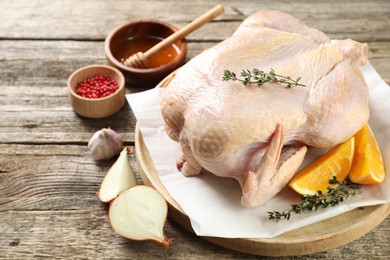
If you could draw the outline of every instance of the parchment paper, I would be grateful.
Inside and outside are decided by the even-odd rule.
[[[242,207],[240,203],[241,190],[237,181],[226,178],[220,178],[210,174],[205,174],[193,177],[184,177],[176,168],[176,160],[180,154],[180,146],[168,137],[164,131],[159,102],[161,91],[160,87],[147,91],[126,96],[137,119],[146,145],[147,146],[162,182],[174,199],[178,202],[190,219],[193,228],[197,235],[231,238],[270,238],[291,230],[295,229],[332,217],[361,206],[382,204],[390,201],[390,180],[389,176],[381,185],[364,186],[361,193],[338,206],[298,215],[292,214],[290,221],[281,220],[277,223],[268,220],[267,211],[283,211],[289,209],[291,204],[300,203],[300,196],[287,187],[264,205],[251,209]],[[390,88],[381,78],[372,66],[368,62],[362,69],[363,74],[370,89],[370,109],[371,113],[369,123],[375,135],[380,147],[384,161],[386,166],[390,165],[390,104]],[[324,151],[311,149],[305,159],[303,166],[306,165]],[[390,167],[387,167],[387,177],[389,174]]]

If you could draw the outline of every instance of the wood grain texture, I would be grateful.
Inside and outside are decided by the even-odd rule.
[[[70,105],[66,85],[66,80],[73,71],[89,64],[105,64],[102,42],[54,41],[31,41],[26,40],[16,41],[5,40],[0,42],[0,53],[2,53],[2,61],[0,65],[0,108],[1,112],[0,129],[0,142],[16,143],[31,142],[43,143],[48,142],[55,142],[74,143],[85,142],[90,138],[91,133],[103,127],[110,127],[124,135],[125,141],[134,142],[134,131],[135,119],[128,104],[118,113],[106,119],[92,120],[74,114]],[[371,42],[369,46],[369,57],[370,61],[386,82],[390,84],[390,67],[388,63],[390,59],[390,42]],[[213,46],[215,42],[198,43],[189,43],[188,59],[192,58],[206,48]],[[55,56],[59,46],[63,51],[59,58]],[[137,90],[127,88],[127,94]],[[23,77],[19,74],[23,70]]]
[[[73,71],[81,67],[93,64],[106,64],[104,53],[104,43],[92,41],[68,41],[22,40],[16,41],[8,40],[0,41],[1,64],[0,65],[0,98],[5,102],[5,95],[21,95],[17,92],[18,88],[12,89],[2,88],[5,87],[33,87],[33,90],[21,89],[20,92],[26,91],[31,94],[35,92],[39,95],[44,96],[48,95],[53,96],[66,96],[66,90],[60,88],[65,87],[67,79]],[[387,83],[390,83],[390,69],[388,63],[390,56],[390,41],[385,42],[369,42],[369,59],[378,72]],[[187,60],[194,57],[205,49],[213,46],[218,42],[189,42],[188,47]],[[48,94],[48,90],[53,87],[59,88]],[[39,89],[35,90],[36,86],[43,87],[49,87],[46,89]],[[62,103],[66,105],[67,99],[64,99]],[[23,70],[23,76],[19,75],[21,70]],[[16,102],[16,100],[10,100],[7,102]],[[136,91],[128,88],[127,91]],[[0,105],[7,103],[0,102]],[[57,51],[60,47],[61,52]]]
[[[328,1],[314,1],[307,0],[297,3],[293,1],[278,1],[268,0],[259,2],[248,0],[236,1],[232,0],[214,1],[194,1],[190,2],[174,0],[128,1],[96,1],[90,0],[80,2],[76,0],[60,1],[34,0],[27,3],[21,0],[2,1],[0,5],[3,15],[0,31],[0,38],[69,39],[80,39],[99,40],[104,39],[107,33],[122,22],[127,20],[153,17],[162,20],[169,21],[177,27],[181,27],[217,4],[222,4],[225,8],[225,14],[187,38],[191,40],[202,41],[209,41],[222,40],[230,36],[244,18],[257,10],[266,9],[273,9],[291,13],[309,25],[319,29],[333,37],[338,38],[351,37],[357,40],[366,41],[385,41],[390,39],[390,32],[389,21],[390,7],[387,0],[367,1],[363,0],[343,1],[332,0]],[[44,16],[41,12],[45,9]]]
[[[177,238],[168,250],[152,242],[137,242],[129,241],[115,234],[107,221],[107,213],[105,209],[97,208],[88,209],[45,211],[14,211],[0,212],[2,222],[0,228],[2,235],[0,239],[0,249],[3,258],[14,259],[35,259],[39,257],[46,257],[53,259],[75,258],[80,259],[268,259],[270,258],[240,253],[214,245],[189,233],[173,222],[169,221],[166,227],[167,236]],[[277,257],[271,259],[385,259],[390,252],[384,237],[375,230],[360,239],[338,249],[323,253],[314,254],[304,258],[294,257],[283,258]],[[379,225],[377,229],[383,229],[390,224],[388,220]]]
[[[73,145],[66,146],[58,145],[0,145],[0,155],[0,184],[0,216],[1,220],[0,229],[0,252],[6,252],[2,257],[24,259],[40,257],[61,258],[79,256],[87,258],[172,259],[193,259],[193,255],[198,259],[220,258],[229,259],[257,259],[261,258],[247,254],[239,253],[214,245],[191,234],[169,219],[166,228],[167,235],[177,239],[170,249],[166,250],[158,245],[151,242],[131,242],[116,235],[111,229],[107,221],[107,207],[99,201],[95,194],[98,189],[98,185],[113,161],[97,162],[91,159],[85,146]],[[304,259],[317,259],[321,258],[336,259],[345,257],[351,259],[363,259],[367,256],[375,258],[382,258],[389,254],[388,242],[388,234],[390,222],[389,217],[371,232],[359,239],[347,245],[328,252],[311,255]],[[134,161],[134,155],[130,155],[133,168],[138,171]],[[362,247],[362,245],[373,245],[370,247]],[[295,256],[288,259],[297,259]],[[141,183],[138,175],[137,181]]]
[[[151,242],[134,242],[123,239],[112,231],[107,221],[107,206],[100,202],[95,194],[102,179],[115,159],[97,162],[92,159],[87,148],[87,142],[94,132],[104,127],[110,127],[119,132],[127,145],[134,145],[135,118],[128,103],[118,113],[106,119],[93,120],[78,116],[72,111],[66,91],[66,80],[73,71],[83,66],[94,64],[105,64],[104,49],[104,38],[113,28],[128,20],[140,18],[155,18],[164,20],[178,27],[182,27],[200,14],[217,4],[223,4],[226,12],[188,37],[188,59],[230,36],[247,16],[260,9],[275,9],[293,14],[309,25],[324,31],[332,38],[351,38],[369,43],[369,59],[386,82],[390,84],[390,5],[388,0],[314,1],[264,0],[183,1],[165,0],[87,0],[83,1],[15,0],[11,1],[0,1],[2,19],[0,26],[0,259],[33,259],[45,257],[51,259],[232,259],[267,259],[262,257],[240,253],[214,245],[193,235],[169,219],[166,227],[167,235],[177,239],[170,249],[165,249]],[[376,228],[359,239],[339,248],[326,252],[305,256],[304,259],[386,259],[390,254],[390,218],[388,217]],[[141,182],[134,155],[130,154],[129,158],[137,175],[137,182]],[[127,93],[141,90],[126,88]]]

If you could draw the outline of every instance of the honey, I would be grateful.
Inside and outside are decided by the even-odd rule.
[[[163,40],[163,38],[154,36],[149,36],[145,37],[135,37],[131,38],[119,47],[115,54],[113,53],[115,58],[119,61],[122,62],[132,55],[138,52],[145,52],[158,43]],[[148,59],[148,68],[155,68],[163,65],[168,63],[176,58],[180,54],[180,50],[174,43],[164,49],[152,55]]]

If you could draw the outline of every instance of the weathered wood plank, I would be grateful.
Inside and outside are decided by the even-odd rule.
[[[5,95],[22,95],[17,90],[5,89],[1,86],[36,87],[65,87],[67,79],[73,71],[83,66],[94,64],[105,64],[106,62],[104,55],[104,45],[102,42],[86,41],[0,41],[0,98]],[[388,42],[369,42],[369,59],[380,74],[389,84],[390,81],[390,65],[388,61],[390,58],[390,41]],[[188,59],[193,58],[203,50],[217,44],[214,42],[190,43],[188,47]],[[40,95],[63,96],[67,91],[57,89],[49,92],[45,88]],[[29,91],[26,88],[22,91]],[[62,50],[60,54],[58,48]]]
[[[115,160],[96,162],[90,157],[86,144],[94,131],[109,126],[118,131],[128,144],[133,144],[135,119],[128,104],[116,115],[107,119],[93,120],[79,117],[72,112],[66,93],[66,81],[71,72],[82,66],[104,62],[103,41],[109,31],[126,20],[152,17],[164,20],[180,27],[219,2],[225,6],[225,14],[187,37],[189,41],[189,59],[208,47],[230,36],[245,17],[260,9],[276,9],[293,14],[309,25],[318,28],[334,38],[352,38],[356,40],[369,42],[369,57],[371,62],[384,79],[390,84],[390,6],[388,0],[316,1],[305,0],[300,2],[267,0],[258,2],[252,0],[192,1],[90,0],[81,1],[39,0],[30,1],[16,0],[12,1],[0,1],[2,20],[0,24],[0,232],[0,258],[23,259],[43,257],[63,259],[73,258],[180,259],[263,259],[260,257],[242,254],[213,245],[187,232],[170,220],[167,225],[167,234],[177,239],[173,246],[166,250],[151,242],[135,243],[126,240],[113,233],[107,221],[107,207],[99,201],[95,194],[104,175]],[[390,253],[389,242],[390,216],[385,221],[372,231],[358,240],[338,249],[305,257],[305,259],[386,259]],[[130,155],[131,162],[137,173],[134,155]]]
[[[118,132],[126,143],[133,143],[134,137],[135,119],[127,103],[126,103],[122,110],[115,114],[105,119],[89,119],[81,117],[74,113],[71,107],[67,107],[62,110],[53,109],[48,108],[35,111],[31,110],[21,111],[17,109],[13,111],[2,110],[0,124],[0,143],[63,143],[61,144],[87,143],[91,137],[93,133],[100,129],[109,127]]]
[[[94,63],[105,63],[101,42],[59,41],[0,41],[0,52],[3,56],[0,65],[0,109],[1,113],[0,128],[0,143],[72,143],[87,142],[94,132],[104,127],[109,127],[120,132],[126,142],[134,142],[134,129],[136,120],[127,102],[120,112],[106,119],[89,119],[78,116],[72,110],[67,96],[66,81],[69,75],[79,67]],[[386,82],[390,83],[390,42],[371,42],[369,46],[369,58],[371,62]],[[215,43],[190,43],[188,57],[192,58],[206,48],[213,46]],[[57,55],[57,49],[60,44],[62,51],[61,55]],[[134,90],[127,89],[128,93]]]
[[[206,258],[210,255],[217,258],[232,259],[259,259],[250,255],[237,253],[211,244],[183,230],[180,226],[169,220],[166,229],[168,236],[174,236],[177,240],[170,249],[165,250],[151,242],[135,243],[121,238],[112,231],[107,221],[107,207],[99,201],[95,194],[98,189],[98,185],[114,160],[96,162],[92,160],[85,145],[0,145],[0,216],[1,220],[0,229],[0,252],[5,252],[4,258],[33,258],[42,256],[59,258],[72,255],[85,255],[89,258],[102,257],[119,258],[128,257],[133,259],[154,258],[186,259],[195,254],[198,259]],[[358,240],[340,248],[331,251],[309,256],[305,259],[329,258],[334,259],[340,258],[348,254],[351,259],[360,258],[369,255],[373,257],[383,257],[390,254],[388,244],[390,234],[386,231],[390,223],[390,216],[385,221],[372,231]],[[134,161],[134,154],[130,154],[129,158],[136,173],[138,172]],[[364,244],[376,245],[372,248],[360,247]],[[142,182],[137,173],[137,182]],[[152,256],[148,255],[153,252]]]
[[[129,1],[98,1],[90,0],[81,2],[76,0],[64,1],[58,0],[54,1],[40,0],[26,2],[22,0],[0,1],[0,8],[2,15],[2,23],[0,23],[0,38],[49,39],[103,39],[115,27],[128,20],[143,18],[154,18],[169,21],[177,27],[181,27],[218,3],[225,5],[225,13],[204,27],[187,38],[198,41],[222,40],[229,36],[244,18],[256,11],[262,9],[275,9],[293,14],[309,25],[324,31],[333,37],[338,38],[350,37],[362,41],[390,41],[390,6],[387,0],[380,0],[366,1],[362,0],[344,1],[312,1],[308,0],[299,2],[289,1],[277,1],[269,0],[256,3],[256,1],[244,0],[238,2],[233,0],[200,2],[173,1],[175,0],[161,1],[156,0],[148,1],[135,0]]]
[[[41,257],[45,257],[61,259],[73,257],[85,259],[105,258],[114,259],[122,258],[131,259],[267,259],[267,258],[244,254],[225,249],[207,242],[185,231],[181,227],[169,220],[165,229],[168,236],[176,239],[168,250],[152,242],[139,242],[129,241],[119,236],[113,232],[107,220],[107,210],[100,208],[86,208],[69,211],[56,210],[48,211],[14,211],[0,212],[1,223],[0,228],[0,251],[3,257],[10,259],[29,259]],[[305,259],[386,259],[390,252],[386,230],[389,225],[390,219],[388,218],[374,230],[361,238],[343,247],[326,252],[305,256]],[[299,257],[290,257],[288,258],[272,258],[275,259],[299,259]],[[360,245],[375,245],[370,247]]]
[[[77,145],[10,145],[0,144],[0,211],[17,210],[65,210],[82,209],[88,207],[96,208],[102,206],[95,193],[99,191],[99,186],[108,170],[115,161],[116,157],[110,160],[102,161],[97,161],[93,160],[87,147],[87,144]],[[129,154],[129,160],[131,161],[133,169],[137,172],[137,168],[135,163],[134,154]],[[141,179],[137,173],[137,182],[142,183]]]

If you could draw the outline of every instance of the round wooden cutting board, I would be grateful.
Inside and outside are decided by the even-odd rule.
[[[220,246],[241,252],[257,255],[268,256],[291,256],[311,254],[326,251],[341,246],[354,240],[362,236],[371,230],[383,221],[390,214],[390,203],[380,205],[365,207],[361,207],[343,214],[308,226],[282,234],[273,238],[237,238],[201,237],[204,239]],[[137,123],[135,134],[135,146],[138,169],[145,184],[151,185],[159,191],[167,201],[169,205],[169,217],[189,231],[194,233],[188,217],[177,202],[170,195],[162,183],[145,144],[141,132]]]

